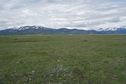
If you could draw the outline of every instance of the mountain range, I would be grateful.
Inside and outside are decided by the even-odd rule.
[[[99,30],[87,30],[75,29],[61,28],[57,29],[44,27],[42,26],[20,26],[22,27],[15,28],[11,28],[3,30],[0,30],[0,35],[8,35],[21,34],[19,35],[26,34],[126,34],[126,27],[123,27],[111,29],[107,28],[109,29],[105,29],[99,28]]]

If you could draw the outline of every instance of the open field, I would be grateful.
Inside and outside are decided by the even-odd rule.
[[[0,36],[0,84],[126,84],[126,36],[124,35],[82,35],[70,36],[56,35],[53,36],[49,35],[37,35],[33,36],[28,35],[30,36]]]

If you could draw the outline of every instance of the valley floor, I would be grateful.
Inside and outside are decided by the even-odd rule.
[[[56,35],[53,36],[49,35],[33,35],[25,36],[21,35],[23,36],[0,36],[0,84],[126,84],[126,36],[124,35],[78,35],[74,36]]]

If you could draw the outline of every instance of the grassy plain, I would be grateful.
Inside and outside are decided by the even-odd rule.
[[[20,36],[0,36],[0,84],[126,84],[126,36],[124,35],[77,35],[73,36],[67,35],[52,35],[54,36],[48,35],[25,35]]]

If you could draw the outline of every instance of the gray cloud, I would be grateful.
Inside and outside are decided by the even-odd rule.
[[[87,29],[92,28],[101,28],[115,27],[126,26],[126,7],[125,5],[126,1],[124,0],[94,0],[96,1],[92,0],[0,0],[0,28],[4,28],[16,26],[29,25],[39,25],[49,27],[53,27],[57,28],[64,27],[71,27],[75,28],[75,27],[84,29],[87,28]]]

